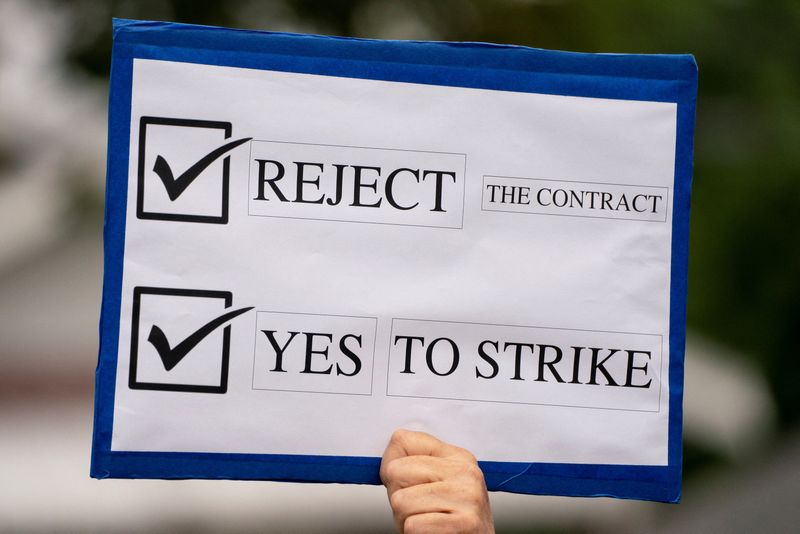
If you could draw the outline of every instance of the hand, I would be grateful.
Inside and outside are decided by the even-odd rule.
[[[425,532],[452,532],[476,534],[495,533],[488,496],[483,475],[474,456],[467,450],[445,443],[426,433],[398,429],[392,436],[383,456],[380,469],[380,476],[386,487],[397,527],[402,534],[411,534]]]

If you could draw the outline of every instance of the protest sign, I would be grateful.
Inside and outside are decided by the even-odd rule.
[[[92,466],[93,477],[218,478],[377,483],[380,456],[394,428],[421,429],[474,452],[491,490],[677,501],[680,496],[682,397],[689,203],[697,69],[691,56],[594,55],[484,44],[377,41],[233,30],[166,23],[114,21],[105,238],[105,270]]]

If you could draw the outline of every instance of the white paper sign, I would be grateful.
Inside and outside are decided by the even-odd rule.
[[[481,460],[656,465],[667,464],[671,203],[675,157],[676,111],[675,104],[543,95],[330,77],[137,59],[133,64],[129,174],[139,186],[129,188],[127,222],[112,450],[257,453],[379,457],[393,428],[420,428],[471,449]],[[209,324],[207,336],[191,339]]]

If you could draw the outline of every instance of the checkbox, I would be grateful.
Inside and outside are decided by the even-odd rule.
[[[231,330],[229,321],[253,308],[232,309],[232,293],[224,291],[136,286],[133,292],[129,385],[130,389],[214,393],[227,393]]]
[[[231,142],[232,126],[230,122],[143,116],[139,123],[137,217],[141,219],[226,224],[229,212],[230,150],[250,139],[241,139]]]

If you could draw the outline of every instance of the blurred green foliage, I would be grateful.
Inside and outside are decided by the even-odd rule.
[[[566,1],[486,0],[370,0],[200,1],[194,0],[140,1],[53,0],[53,6],[70,11],[75,29],[63,59],[84,72],[100,77],[108,75],[111,42],[110,16],[275,30],[304,31],[362,37],[487,41],[584,52],[694,53],[700,69],[691,231],[689,325],[752,358],[766,373],[778,403],[780,420],[785,427],[798,422],[800,410],[800,357],[794,344],[800,331],[800,120],[800,3],[796,0],[670,0],[586,0]]]

